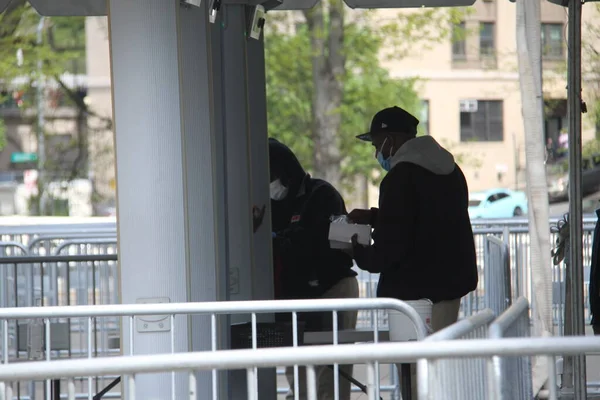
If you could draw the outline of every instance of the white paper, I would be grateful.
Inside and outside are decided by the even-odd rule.
[[[369,225],[350,224],[338,223],[331,223],[329,231],[329,239],[331,248],[338,249],[347,249],[352,247],[352,243],[351,239],[356,233],[358,236],[358,242],[363,245],[367,246],[371,244],[371,226]]]

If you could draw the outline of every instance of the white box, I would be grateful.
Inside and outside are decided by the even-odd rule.
[[[417,340],[417,332],[413,322],[405,313],[393,310],[388,310],[389,337],[390,341],[408,341]],[[421,318],[428,332],[431,333],[431,320],[433,303],[427,299],[421,299],[423,300],[408,301],[404,301],[410,306],[415,309]]]
[[[371,226],[369,225],[350,224],[340,223],[330,223],[329,235],[330,247],[333,249],[352,249],[352,243],[351,239],[356,233],[358,236],[358,242],[363,245],[367,246],[371,244]]]

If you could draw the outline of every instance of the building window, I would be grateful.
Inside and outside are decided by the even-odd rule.
[[[494,100],[462,100],[460,106],[460,133],[462,142],[480,141],[495,142],[503,141],[503,102]]]
[[[564,59],[563,40],[563,24],[557,23],[542,23],[541,30],[542,54],[544,59]]]
[[[484,22],[480,24],[480,56],[485,57],[495,56],[495,24],[488,22]]]
[[[429,116],[430,112],[429,105],[429,100],[422,100],[421,103],[420,121],[419,126],[419,133],[423,135],[428,135],[430,134],[429,123]]]
[[[452,54],[454,60],[462,60],[466,59],[466,26],[465,22],[461,22],[453,25],[452,32]]]

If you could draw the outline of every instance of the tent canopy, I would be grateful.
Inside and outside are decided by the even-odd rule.
[[[45,16],[100,16],[107,15],[107,0],[28,0],[39,14]],[[344,0],[347,5],[351,8],[373,9],[378,8],[406,8],[439,7],[468,6],[475,4],[475,0]],[[281,6],[274,9],[281,10],[299,10],[312,8],[319,0],[283,0]],[[225,0],[224,3],[256,5],[262,2],[253,0]],[[4,11],[13,0],[0,0],[0,12]],[[182,0],[183,3],[187,3],[193,5],[198,5],[201,0]]]

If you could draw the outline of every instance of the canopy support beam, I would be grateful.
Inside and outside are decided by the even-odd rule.
[[[569,126],[569,207],[570,237],[570,264],[571,276],[572,334],[578,336],[585,336],[584,294],[583,289],[583,260],[582,237],[583,233],[582,210],[582,156],[581,115],[581,25],[582,5],[581,0],[570,0],[568,7],[569,12],[568,23],[568,92]],[[587,395],[585,355],[572,357],[574,400],[585,400]]]

